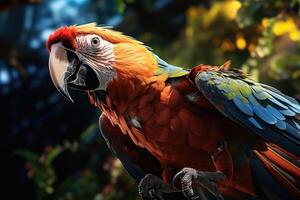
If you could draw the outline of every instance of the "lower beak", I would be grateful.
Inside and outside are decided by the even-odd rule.
[[[70,49],[64,47],[61,43],[52,44],[49,59],[49,70],[51,78],[55,86],[59,91],[62,95],[72,102],[74,102],[68,90],[68,87],[81,90],[91,90],[97,88],[99,84],[99,81],[94,71],[87,65],[82,62],[79,57],[80,57],[76,52]]]

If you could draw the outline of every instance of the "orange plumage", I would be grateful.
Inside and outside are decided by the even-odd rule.
[[[180,169],[187,166],[200,170],[209,171],[214,171],[218,168],[228,171],[236,171],[228,173],[233,175],[231,180],[225,183],[224,192],[229,194],[239,190],[251,194],[255,194],[251,185],[252,180],[250,172],[250,168],[247,164],[241,169],[236,170],[232,169],[232,156],[235,152],[230,152],[222,156],[224,161],[220,163],[215,163],[211,160],[210,153],[214,151],[217,147],[218,143],[226,137],[237,137],[242,129],[220,114],[216,115],[216,111],[212,106],[208,107],[200,107],[196,101],[194,106],[184,96],[191,92],[196,92],[196,88],[187,79],[175,86],[170,84],[166,84],[161,80],[154,82],[149,85],[138,83],[145,81],[118,77],[108,87],[106,101],[100,104],[96,104],[111,121],[111,123],[118,125],[124,134],[128,134],[136,145],[145,148],[159,160],[163,166],[171,166]],[[132,118],[138,116],[143,123],[141,131],[124,121],[127,114]],[[137,82],[140,88],[130,87],[130,85],[136,85]],[[199,97],[199,102],[206,101],[203,97]],[[113,104],[107,103],[106,102],[113,102]],[[210,103],[206,102],[207,106]],[[227,126],[227,129],[222,128]],[[242,131],[247,132],[247,130]],[[218,166],[213,165],[218,164]]]

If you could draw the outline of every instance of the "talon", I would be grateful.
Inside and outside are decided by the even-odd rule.
[[[182,170],[176,174],[173,178],[172,183],[172,184],[175,188],[175,183],[178,178],[180,178],[181,179],[184,174],[184,171]]]
[[[201,199],[207,199],[206,195],[204,193],[200,187],[204,188],[218,199],[223,200],[223,198],[220,192],[216,183],[217,182],[225,179],[226,178],[225,174],[219,171],[217,172],[208,172],[198,171],[194,169],[190,168],[184,168],[174,176],[172,182],[174,187],[177,179],[180,178],[181,180],[181,188],[182,192],[186,198],[190,200]],[[194,184],[199,184],[198,187],[193,187]]]
[[[154,193],[155,193],[154,189],[150,189],[152,190],[149,190],[149,196],[154,199],[155,199],[155,197]]]
[[[161,192],[155,191],[155,189],[153,189],[149,191],[149,194],[151,198],[159,200],[163,200],[163,198]]]
[[[161,194],[165,193],[178,192],[176,189],[167,183],[166,183],[161,179],[151,174],[147,174],[140,182],[138,187],[139,189],[139,193],[142,199],[145,200],[164,200],[163,195]]]

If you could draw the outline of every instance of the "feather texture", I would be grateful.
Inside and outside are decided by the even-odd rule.
[[[231,119],[240,123],[245,126],[251,128],[256,133],[262,137],[289,150],[298,155],[300,154],[300,128],[299,124],[295,122],[295,116],[300,114],[300,104],[294,99],[285,95],[276,89],[266,85],[247,80],[238,73],[234,71],[210,70],[207,71],[199,72],[195,79],[196,84],[198,88],[210,101],[214,105],[218,108],[220,112]],[[225,105],[221,107],[215,105],[219,105],[221,104]]]

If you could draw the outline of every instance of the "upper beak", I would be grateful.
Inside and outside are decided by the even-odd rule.
[[[70,78],[76,71],[76,69],[80,62],[78,57],[75,52],[71,50],[64,47],[61,43],[52,44],[49,59],[49,69],[51,78],[55,86],[63,96],[64,96],[72,102],[74,102],[68,91],[68,83]]]
[[[51,78],[55,86],[59,91],[62,95],[72,102],[74,102],[72,98],[69,93],[68,88],[70,87],[74,89],[91,91],[99,89],[100,81],[97,72],[90,67],[89,65],[82,61],[83,57],[77,52],[72,50],[65,47],[60,43],[56,43],[51,46],[51,50],[49,58],[49,69]]]

